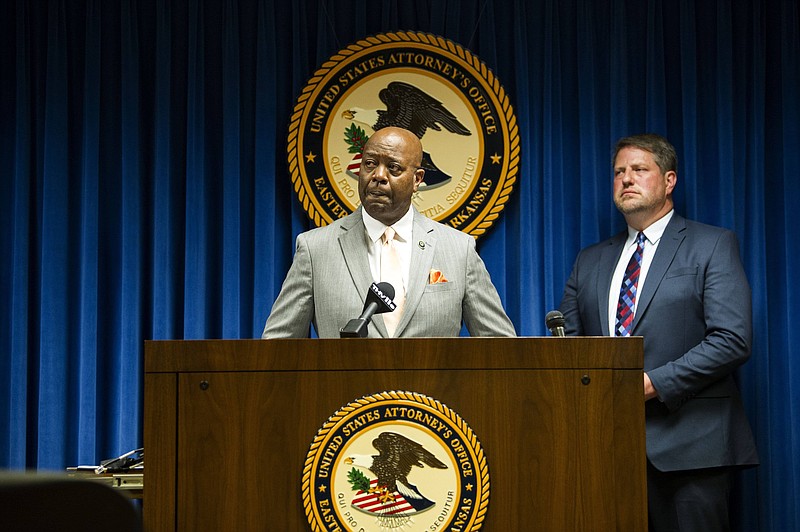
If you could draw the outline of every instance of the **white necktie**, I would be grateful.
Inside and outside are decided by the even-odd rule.
[[[394,287],[395,291],[394,301],[397,307],[393,312],[384,313],[383,318],[388,332],[390,336],[394,336],[398,324],[401,319],[405,297],[405,291],[403,281],[401,262],[395,239],[396,233],[393,228],[387,227],[382,237],[381,258],[381,282],[388,282]]]

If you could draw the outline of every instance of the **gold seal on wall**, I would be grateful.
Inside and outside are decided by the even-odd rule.
[[[424,215],[477,237],[485,233],[503,209],[516,181],[520,159],[518,129],[509,97],[490,69],[472,53],[452,41],[430,34],[415,32],[396,32],[376,35],[357,42],[335,54],[318,69],[303,90],[293,111],[288,134],[288,161],[294,188],[303,207],[316,226],[325,225],[354,211],[359,205],[358,180],[361,152],[368,138],[379,128],[394,126],[409,129],[421,139],[423,151],[424,182],[412,199],[414,206]]]
[[[476,531],[481,528],[488,508],[489,494],[488,466],[479,441],[470,428],[456,413],[435,399],[413,392],[388,391],[361,398],[344,406],[327,421],[314,438],[305,462],[302,481],[302,496],[306,515],[312,531],[384,532],[394,530],[405,532],[448,530]]]

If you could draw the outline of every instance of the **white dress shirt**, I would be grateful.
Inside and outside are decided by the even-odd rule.
[[[400,257],[403,282],[407,293],[411,259],[411,245],[413,229],[413,210],[409,207],[407,213],[391,227],[396,231],[395,245]],[[368,253],[370,268],[375,283],[380,282],[382,236],[387,226],[372,217],[362,207],[362,215],[370,245]]]
[[[617,306],[624,274],[631,257],[636,249],[636,238],[639,232],[628,225],[628,236],[614,272],[609,292],[608,319],[610,337],[615,335]],[[634,304],[634,315],[635,315],[648,271],[660,241],[667,226],[675,210],[671,211],[642,231],[645,237],[641,268],[637,285],[637,292]]]

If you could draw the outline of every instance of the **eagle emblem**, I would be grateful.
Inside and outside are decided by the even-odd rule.
[[[422,494],[418,487],[411,483],[408,478],[414,466],[421,468],[425,466],[438,469],[448,469],[446,465],[420,444],[402,435],[392,432],[383,432],[371,442],[379,454],[370,456],[366,455],[352,455],[345,458],[344,463],[354,465],[348,474],[348,479],[352,487],[356,492],[351,503],[352,506],[366,513],[380,516],[401,517],[409,516],[431,508],[435,503]],[[361,470],[367,470],[377,478],[369,479]]]
[[[337,410],[320,429],[311,444],[303,470],[302,499],[313,532],[332,530],[370,532],[411,532],[457,530],[477,532],[484,520],[489,502],[489,470],[485,455],[475,434],[458,414],[435,399],[415,392],[403,391],[385,391],[356,399]]]
[[[370,130],[374,132],[386,127],[400,127],[412,131],[424,144],[423,137],[428,129],[439,131],[445,130],[456,135],[468,136],[473,135],[444,104],[424,91],[410,84],[400,81],[393,81],[378,92],[379,99],[386,105],[386,109],[367,110],[354,107],[342,111],[342,118],[352,121],[352,126],[345,131],[345,140],[350,146],[350,151],[355,154],[347,167],[348,174],[357,180],[363,146],[369,137],[366,131]],[[420,185],[420,190],[429,189],[451,182],[452,177],[436,165],[431,154],[423,148],[422,166],[425,170],[424,182]]]

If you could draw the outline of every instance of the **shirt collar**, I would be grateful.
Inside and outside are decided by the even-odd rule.
[[[652,245],[660,241],[666,228],[674,213],[674,208],[668,212],[668,213],[658,220],[653,223],[642,231],[645,235],[647,242]],[[638,231],[628,225],[628,238],[626,244],[630,244],[635,241]]]
[[[392,225],[396,233],[399,240],[403,242],[410,242],[413,230],[413,209],[410,207],[403,217]],[[387,226],[369,215],[366,210],[362,208],[362,216],[370,241],[374,243],[381,238]]]

